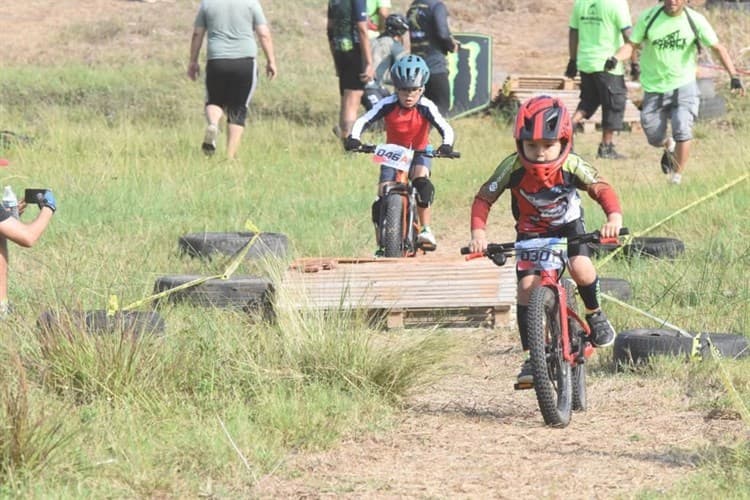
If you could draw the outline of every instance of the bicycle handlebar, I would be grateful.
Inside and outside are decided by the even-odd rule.
[[[494,244],[492,243],[488,244],[486,250],[482,252],[472,252],[469,247],[462,247],[460,250],[461,255],[468,255],[467,259],[475,258],[483,256],[490,256],[502,253],[507,254],[511,252],[515,249],[515,242]],[[616,242],[616,238],[602,238],[599,230],[567,238],[568,243],[580,244],[591,243],[599,243]],[[619,232],[619,236],[625,236],[630,234],[629,229],[622,227]]]
[[[449,154],[440,154],[437,149],[426,148],[428,149],[416,149],[412,151],[416,154],[420,154],[427,157],[434,158],[442,158],[457,159],[461,157],[461,152],[454,151]],[[359,153],[374,153],[376,149],[377,145],[373,144],[362,144],[358,149],[350,150],[350,152]]]

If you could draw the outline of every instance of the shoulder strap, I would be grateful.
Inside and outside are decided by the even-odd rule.
[[[700,54],[702,52],[702,48],[696,26],[691,16],[690,16],[688,7],[684,7],[685,14],[691,29],[695,37],[695,41],[698,53]],[[649,21],[645,29],[644,34],[644,40],[648,38],[648,32],[651,27],[658,16],[664,11],[664,7],[662,5]]]

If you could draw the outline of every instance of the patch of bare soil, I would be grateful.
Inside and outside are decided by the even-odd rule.
[[[275,473],[260,480],[254,493],[263,498],[543,498],[628,498],[644,488],[663,492],[694,469],[697,448],[742,434],[742,422],[706,420],[699,411],[691,410],[678,384],[627,376],[589,376],[589,410],[575,415],[566,429],[545,428],[532,391],[515,391],[512,384],[522,357],[515,332],[457,331],[471,348],[454,362],[461,369],[414,396],[395,427],[384,434],[357,436],[326,452],[291,456]]]
[[[515,392],[512,384],[523,357],[515,331],[455,330],[467,348],[453,360],[453,372],[413,395],[393,428],[385,432],[352,437],[327,452],[289,456],[274,472],[259,481],[253,493],[262,498],[539,498],[597,498],[630,497],[643,488],[665,491],[696,468],[696,450],[713,443],[729,442],[747,432],[740,421],[705,419],[701,411],[691,408],[685,388],[661,379],[616,375],[603,369],[589,379],[589,410],[575,415],[568,429],[545,428],[532,391]],[[148,57],[155,43],[167,43],[188,49],[190,25],[198,1],[158,0],[154,3],[123,0],[29,0],[4,2],[0,7],[0,30],[3,34],[4,64],[57,61],[69,51],[82,54],[83,63],[95,61],[105,51],[133,52],[133,57]],[[567,60],[567,22],[572,0],[558,2],[505,0],[497,2],[448,0],[455,31],[492,33],[495,71],[501,73],[561,75]],[[441,219],[437,256],[453,256],[468,240],[468,207],[465,214],[436,213]],[[493,213],[494,241],[512,239],[512,221]],[[634,15],[652,2],[638,0],[630,3]],[[127,44],[116,34],[128,32]],[[394,0],[394,6],[408,3]]]

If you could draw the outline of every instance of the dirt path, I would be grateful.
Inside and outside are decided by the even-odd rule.
[[[261,479],[253,492],[261,498],[555,498],[574,497],[597,498],[630,497],[642,489],[664,490],[694,470],[695,450],[706,444],[732,438],[744,432],[740,421],[706,420],[701,412],[691,409],[683,387],[642,377],[604,375],[589,377],[589,412],[574,415],[571,425],[563,430],[545,428],[532,391],[515,392],[512,383],[522,358],[515,332],[480,330],[454,330],[465,342],[465,351],[453,360],[457,370],[411,397],[393,428],[385,432],[353,437],[324,453],[291,455],[270,475]],[[190,28],[183,20],[192,19],[194,4],[160,0],[160,19],[155,19],[144,3],[120,0],[89,0],[83,8],[78,0],[29,0],[3,3],[0,27],[7,47],[5,63],[29,60],[46,63],[77,50],[85,61],[94,61],[102,51],[146,49],[153,38],[138,37],[138,30],[186,48]],[[566,59],[566,19],[572,0],[552,4],[538,0],[525,3],[503,0],[495,9],[480,0],[449,1],[458,30],[494,33],[495,71],[560,75]],[[441,234],[438,255],[448,255],[467,242],[468,231],[463,213]],[[92,42],[88,47],[64,45],[70,30],[85,32]],[[123,45],[107,33],[125,29],[135,32],[131,44]],[[99,19],[111,21],[88,31],[87,22]],[[649,3],[640,0],[631,3],[634,12]],[[567,485],[554,480],[563,470],[567,476]],[[512,238],[509,230],[493,237]],[[496,227],[513,227],[495,219]]]
[[[532,391],[514,391],[512,385],[521,357],[515,334],[480,331],[456,331],[472,348],[455,362],[462,370],[415,395],[397,425],[386,433],[353,438],[325,453],[291,456],[273,475],[261,479],[255,492],[259,497],[308,498],[346,497],[351,498],[562,498],[571,496],[570,487],[575,484],[573,498],[600,498],[629,497],[645,488],[662,491],[694,470],[694,449],[741,432],[741,422],[704,420],[702,413],[688,409],[684,389],[663,381],[657,386],[648,379],[624,376],[590,376],[589,381],[589,411],[574,414],[571,424],[565,430],[545,428]],[[562,486],[555,479],[564,470],[569,482]]]

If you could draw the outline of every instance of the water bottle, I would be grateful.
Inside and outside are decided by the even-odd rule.
[[[2,200],[3,208],[10,212],[12,217],[19,218],[18,205],[18,200],[10,185],[5,186]]]

